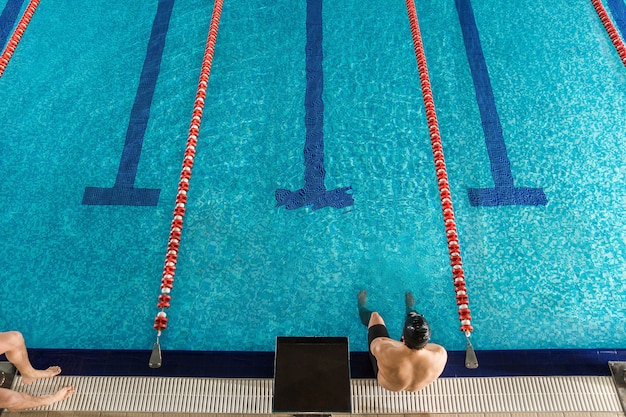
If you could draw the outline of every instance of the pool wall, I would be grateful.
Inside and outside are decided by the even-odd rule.
[[[161,368],[153,369],[148,367],[150,351],[132,350],[29,349],[30,361],[37,367],[45,367],[55,364],[61,366],[64,375],[97,376],[154,376],[189,377],[266,378],[273,378],[274,352],[163,351],[163,364]],[[600,376],[611,375],[608,361],[626,361],[626,349],[608,349],[604,350],[588,349],[542,349],[537,350],[507,350],[477,351],[480,367],[473,370],[464,367],[465,351],[448,351],[449,357],[442,377],[544,376],[573,376],[577,375]],[[351,378],[374,378],[369,356],[366,352],[350,352]]]

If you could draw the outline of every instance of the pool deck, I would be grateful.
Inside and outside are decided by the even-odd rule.
[[[113,413],[105,412],[53,412],[31,411],[30,412],[12,413],[6,412],[1,415],[4,417],[216,417],[220,416],[239,417],[291,417],[291,415],[270,414],[262,415],[257,414],[253,415],[217,414],[206,413],[200,414],[172,413],[133,413],[117,412]],[[603,412],[554,412],[548,413],[523,412],[519,413],[478,413],[464,414],[460,413],[444,414],[421,413],[413,414],[384,414],[384,416],[413,417],[427,417],[433,415],[444,417],[623,417],[625,413]],[[351,416],[348,414],[333,414],[333,417],[346,417]],[[363,417],[378,417],[379,415],[373,414],[371,415],[363,415]]]
[[[369,365],[361,354],[352,354],[351,404],[352,414],[367,416],[389,415],[408,416],[447,415],[451,416],[568,417],[625,417],[626,387],[622,371],[616,370],[615,365],[626,367],[623,351],[586,351],[512,352],[481,352],[482,363],[478,369],[468,370],[463,367],[463,352],[451,351],[446,374],[418,393],[396,393],[383,390],[372,377],[354,375],[366,373],[358,364]],[[65,401],[31,411],[2,413],[2,417],[43,417],[66,416],[104,417],[139,416],[283,416],[273,412],[272,354],[237,355],[236,360],[244,364],[249,373],[254,367],[261,376],[232,374],[239,369],[229,364],[229,354],[200,352],[167,352],[167,364],[157,370],[146,367],[148,352],[115,351],[111,352],[41,350],[33,349],[28,353],[36,368],[52,363],[61,365],[64,373],[54,378],[39,380],[29,385],[22,384],[19,374],[7,380],[4,387],[38,396],[52,393],[65,386],[76,386],[76,393]],[[10,363],[4,362],[0,368],[4,370]],[[549,353],[550,361],[542,360]],[[174,366],[180,358],[180,366]]]
[[[585,377],[508,377],[486,378],[441,378],[418,393],[397,393],[384,390],[372,379],[352,380],[352,414],[366,416],[391,415],[414,416],[420,415],[540,417],[625,416],[612,376]],[[77,388],[76,393],[64,401],[32,411],[6,412],[1,417],[108,416],[216,416],[220,415],[251,416],[291,416],[292,414],[272,413],[273,381],[268,379],[178,378],[158,377],[60,377],[38,381],[28,386],[23,385],[18,376],[13,383],[12,389],[36,395],[46,395],[70,384]],[[338,412],[335,416],[348,416]]]

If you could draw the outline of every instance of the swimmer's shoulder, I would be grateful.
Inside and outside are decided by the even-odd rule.
[[[448,355],[446,350],[443,346],[429,343],[425,347],[430,357],[428,360],[431,364],[435,371],[435,372],[439,371],[439,375],[442,372],[447,362]]]

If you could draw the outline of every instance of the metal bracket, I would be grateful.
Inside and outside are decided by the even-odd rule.
[[[466,368],[471,369],[475,369],[479,366],[476,354],[474,349],[469,339],[469,337],[467,337],[466,353],[465,360],[465,364]]]
[[[5,362],[0,362],[0,388],[11,388],[13,383],[14,378],[17,372],[17,370],[13,364],[7,361]]]
[[[153,347],[149,361],[149,367],[152,368],[160,368],[162,363],[162,356],[159,342],[157,337],[157,341],[154,343]]]

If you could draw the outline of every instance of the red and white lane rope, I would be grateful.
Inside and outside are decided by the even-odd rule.
[[[448,180],[446,167],[441,139],[424,50],[420,32],[416,9],[413,0],[406,0],[407,9],[418,68],[423,98],[430,135],[433,154],[444,221],[456,295],[456,301],[461,324],[460,328],[468,338],[473,330],[470,312],[466,285],[456,224]]]
[[[17,25],[17,26],[9,40],[0,58],[0,76],[1,78],[10,60],[32,17],[39,4],[40,0],[31,0]]]
[[[170,292],[173,287],[181,236],[189,186],[203,111],[216,42],[223,0],[215,0],[199,81],[192,117],[188,134],[187,145],[185,150],[176,199],[176,203],[173,215],[161,283],[161,294],[158,298],[157,306],[160,310],[155,318],[154,327],[157,331],[159,337],[163,330],[167,328],[167,315],[164,310],[170,307],[171,296]]]
[[[621,38],[617,29],[611,19],[608,13],[600,0],[591,0],[594,7],[609,36],[623,63],[626,67],[626,46]]]

